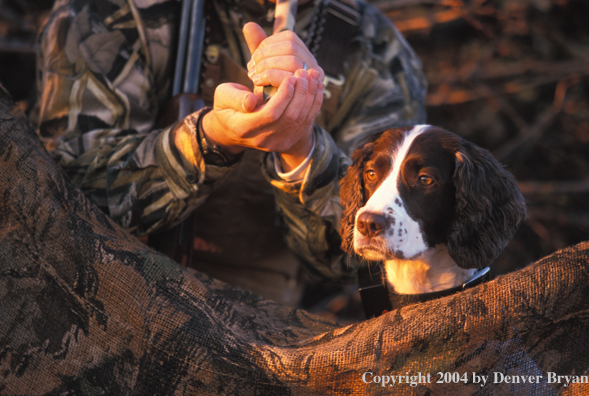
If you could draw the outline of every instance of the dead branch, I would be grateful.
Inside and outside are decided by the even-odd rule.
[[[445,70],[442,72],[430,72],[427,76],[429,84],[438,85],[445,83],[450,84],[467,80],[492,80],[507,79],[528,74],[538,76],[549,76],[548,81],[557,81],[572,74],[585,75],[589,75],[589,63],[583,60],[563,61],[556,61],[552,62],[540,61],[529,58],[521,61],[510,63],[505,62],[491,65],[488,64],[480,65],[474,70],[471,65],[466,65],[460,68],[452,70]],[[517,90],[516,87],[531,84],[519,83],[516,81],[510,89]]]
[[[585,193],[589,192],[589,178],[586,179],[569,181],[519,181],[518,186],[524,196],[546,196],[558,194],[581,193]]]
[[[436,90],[428,94],[426,101],[426,105],[431,106],[452,105],[464,103],[482,99],[488,99],[490,95],[486,83],[480,83],[472,89],[457,87],[453,88],[451,84],[447,83],[443,83],[438,86]],[[585,64],[582,68],[576,69],[578,72],[565,73],[564,69],[555,74],[543,75],[531,78],[510,81],[499,86],[498,93],[507,94],[513,94],[545,85],[557,83],[572,76],[576,79],[579,79],[589,75],[589,65]],[[433,88],[436,84],[430,80],[430,86]]]
[[[540,115],[538,117],[535,123],[529,127],[521,130],[517,135],[505,143],[499,148],[493,152],[494,156],[500,161],[503,161],[508,156],[516,150],[522,148],[525,144],[537,141],[560,113],[561,109],[553,106]]]
[[[524,118],[503,96],[496,93],[489,89],[490,100],[494,102],[501,110],[514,124],[518,130],[522,130],[528,128],[528,124]]]
[[[399,19],[394,21],[395,25],[400,32],[405,33],[419,31],[429,31],[435,25],[441,23],[445,23],[463,18],[463,13],[458,7],[446,10],[429,13],[428,16],[417,17],[406,19]]]
[[[546,111],[540,114],[534,124],[527,128],[521,129],[519,133],[500,147],[494,153],[497,159],[503,160],[517,149],[521,149],[525,145],[537,141],[548,127],[553,123],[555,119],[561,112],[565,101],[566,91],[572,86],[578,84],[581,80],[579,76],[574,75],[559,82],[556,87],[552,106]]]
[[[533,208],[528,211],[529,217],[538,221],[556,223],[561,225],[565,225],[582,228],[583,229],[589,230],[589,213],[585,212],[561,210],[552,210],[548,211],[541,208]]]
[[[387,0],[378,1],[372,2],[372,6],[384,13],[398,9],[402,9],[413,6],[426,5],[446,5],[459,6],[463,5],[462,1],[444,0],[397,0],[393,1]]]

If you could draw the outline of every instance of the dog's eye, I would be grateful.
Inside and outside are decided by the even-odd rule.
[[[433,184],[434,180],[433,178],[428,176],[423,175],[419,177],[419,183],[424,186],[428,186],[432,184]]]
[[[365,172],[365,176],[368,181],[374,181],[376,178],[376,172],[373,170],[366,170]]]

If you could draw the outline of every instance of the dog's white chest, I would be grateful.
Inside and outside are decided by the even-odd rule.
[[[464,269],[458,266],[449,255],[446,247],[440,244],[429,250],[417,259],[411,260],[394,259],[385,261],[385,268],[386,280],[389,290],[393,291],[399,294],[414,294],[434,292],[451,288],[462,284],[469,280],[476,273],[477,269]]]

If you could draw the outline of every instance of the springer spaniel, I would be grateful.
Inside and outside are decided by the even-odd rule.
[[[418,125],[413,127],[393,129],[375,135],[352,155],[353,164],[341,182],[340,196],[344,210],[340,228],[343,250],[367,260],[384,262],[385,280],[390,294],[409,295],[455,289],[477,276],[477,269],[486,266],[500,254],[526,215],[524,200],[512,176],[486,151],[450,132],[430,125]]]

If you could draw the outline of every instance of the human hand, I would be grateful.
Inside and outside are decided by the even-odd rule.
[[[283,31],[267,37],[263,29],[257,24],[250,22],[243,26],[243,33],[252,56],[248,66],[248,75],[256,86],[273,86],[278,87],[283,80],[292,75],[299,69],[315,69],[319,74],[319,81],[323,81],[324,73],[314,57],[299,37],[293,31]]]
[[[304,161],[311,149],[313,142],[312,135],[314,120],[321,106],[323,98],[323,85],[320,72],[311,68],[309,71],[299,70],[282,80],[276,93],[265,103],[258,105],[257,96],[242,85],[231,83],[220,84],[215,91],[213,111],[206,114],[203,119],[203,127],[206,138],[210,143],[219,145],[224,150],[235,155],[247,147],[269,152],[275,152],[279,154],[283,171],[288,172]]]

